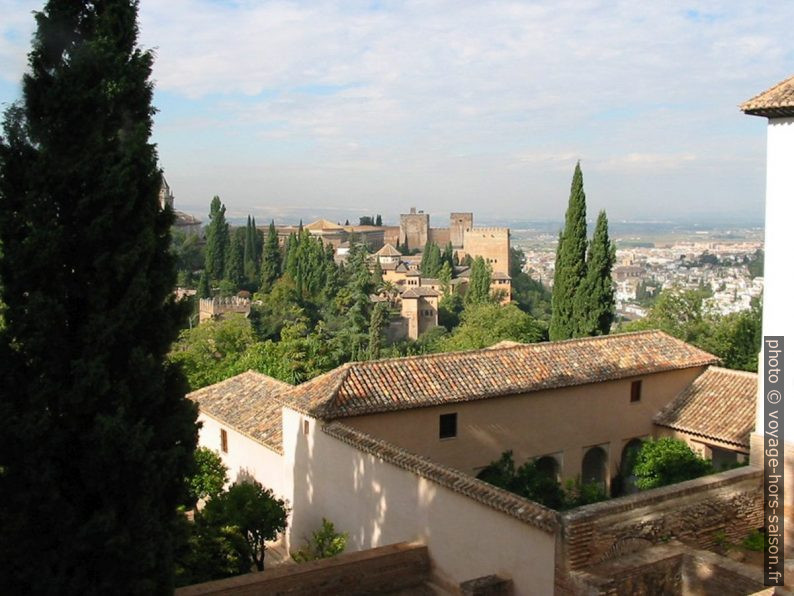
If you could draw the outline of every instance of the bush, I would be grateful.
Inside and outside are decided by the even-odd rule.
[[[754,530],[743,540],[742,545],[745,549],[757,552],[761,552],[764,550],[766,539],[764,533],[758,530]]]
[[[341,553],[345,550],[348,536],[347,533],[337,533],[333,523],[323,518],[321,528],[313,533],[311,540],[306,540],[306,544],[304,548],[292,553],[291,556],[296,562],[301,562],[326,558],[334,556]]]
[[[195,467],[193,475],[188,478],[188,486],[191,499],[193,504],[202,499],[213,498],[222,492],[228,478],[227,474],[228,470],[219,455],[214,451],[205,447],[198,447],[194,453]]]
[[[641,490],[646,490],[680,482],[702,476],[711,473],[713,469],[710,462],[702,458],[691,450],[685,441],[669,438],[645,441],[638,452],[633,471],[636,478],[636,486]]]
[[[516,470],[512,451],[505,451],[499,459],[491,463],[478,474],[477,478],[553,509],[560,509],[565,507],[565,495],[557,480],[540,470],[534,460],[528,461]]]

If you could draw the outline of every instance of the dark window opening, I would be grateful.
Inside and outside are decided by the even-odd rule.
[[[457,413],[453,413],[451,414],[444,414],[439,417],[439,438],[441,439],[457,437]]]
[[[225,429],[221,429],[220,431],[221,447],[221,451],[224,453],[228,453],[228,442],[227,433]]]
[[[639,402],[641,398],[641,393],[642,381],[638,380],[632,382],[631,387],[631,393],[630,402]]]

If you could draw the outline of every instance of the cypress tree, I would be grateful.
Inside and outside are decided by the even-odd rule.
[[[375,222],[375,226],[381,227],[383,225],[382,222],[382,218],[380,214],[379,213],[376,217]]]
[[[281,275],[281,257],[278,244],[278,236],[272,219],[268,231],[268,236],[263,249],[262,260],[260,271],[260,291],[265,292],[269,292],[273,285]]]
[[[229,239],[229,243],[224,251],[226,256],[225,273],[225,279],[231,282],[235,286],[235,290],[239,289],[239,285],[242,283],[244,276],[244,265],[243,258],[246,230],[242,228],[237,228]]]
[[[587,241],[585,196],[581,168],[577,162],[572,181],[569,202],[567,210],[564,230],[560,233],[556,256],[554,284],[552,292],[552,315],[549,327],[549,336],[551,340],[569,339],[577,335],[579,326],[574,313],[574,305],[578,289],[586,273],[586,257]]]
[[[155,147],[149,140],[152,127],[152,55],[137,46],[137,1],[50,0],[36,16],[37,28],[23,85],[23,100],[6,112],[0,146],[0,240],[4,255],[0,264],[6,327],[0,334],[0,513],[0,592],[7,594],[166,593],[172,590],[178,504],[186,502],[186,482],[197,438],[196,407],[185,398],[186,380],[165,358],[188,311],[171,297],[176,277],[174,257],[170,253],[171,208],[160,209],[158,194],[161,182]]]
[[[478,256],[472,263],[471,270],[467,292],[464,299],[466,306],[473,304],[481,304],[489,301],[491,296],[490,290],[491,276],[492,272],[490,264],[486,263],[482,256]]]
[[[199,281],[197,292],[200,298],[207,298],[211,297],[211,291],[208,278],[206,272],[202,271]]]
[[[612,269],[615,262],[615,246],[610,240],[608,233],[608,224],[606,212],[602,210],[599,214],[587,257],[586,274],[576,293],[574,313],[578,325],[577,336],[608,335],[615,314],[614,292],[611,275]]]
[[[389,309],[386,303],[381,302],[376,304],[372,311],[370,322],[368,351],[369,359],[379,359],[383,334],[389,322]]]
[[[205,265],[205,270],[211,279],[218,281],[224,277],[226,260],[227,260],[226,249],[229,244],[229,226],[225,219],[226,207],[221,202],[217,194],[211,201],[209,220],[206,233],[207,241]]]

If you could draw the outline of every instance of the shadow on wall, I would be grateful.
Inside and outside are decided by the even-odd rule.
[[[426,543],[430,533],[427,513],[435,497],[435,487],[429,482],[328,435],[321,430],[319,421],[310,420],[310,433],[304,435],[302,423],[296,430],[295,464],[293,468],[294,493],[293,524],[290,536],[290,548],[296,548],[320,526],[324,517],[333,522],[338,531],[348,533],[348,551],[359,550],[400,542],[409,542],[421,539]]]

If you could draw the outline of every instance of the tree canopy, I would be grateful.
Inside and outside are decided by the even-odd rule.
[[[0,148],[0,265],[6,325],[0,336],[0,556],[3,562],[0,593],[157,593],[172,590],[178,504],[187,500],[185,478],[191,466],[197,431],[195,406],[184,398],[186,385],[181,373],[164,359],[187,313],[170,295],[177,279],[170,235],[173,211],[159,207],[160,176],[155,148],[150,139],[152,124],[152,55],[137,46],[137,2],[50,0],[36,16],[37,29],[22,85],[23,101],[6,111]]]

